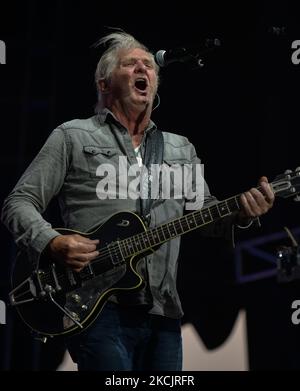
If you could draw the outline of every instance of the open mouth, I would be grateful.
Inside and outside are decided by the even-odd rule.
[[[136,78],[135,84],[135,88],[141,91],[145,91],[147,87],[147,82],[146,80],[142,78],[138,78],[137,80]]]

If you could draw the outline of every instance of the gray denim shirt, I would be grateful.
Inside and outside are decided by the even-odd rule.
[[[40,255],[50,240],[60,234],[41,216],[52,198],[57,195],[65,227],[83,232],[91,230],[114,213],[125,210],[140,212],[140,199],[99,199],[96,192],[98,182],[97,169],[101,163],[110,163],[118,169],[118,159],[120,155],[127,157],[129,164],[137,164],[136,156],[129,133],[107,109],[101,113],[88,119],[76,119],[61,125],[53,131],[36,157],[24,173],[3,204],[2,221],[13,234],[16,244],[22,249],[27,251],[33,262],[37,264]],[[165,243],[153,254],[140,261],[140,271],[148,281],[147,285],[150,289],[152,298],[151,313],[179,319],[183,314],[176,287],[177,266],[180,242],[179,236]],[[164,145],[164,161],[170,165],[177,163],[181,165],[187,163],[193,164],[200,163],[193,146],[185,137],[163,131]],[[157,200],[152,204],[150,226],[155,226],[183,215],[186,201],[183,197],[179,199]],[[210,235],[232,237],[232,215],[216,224],[211,224],[208,230]],[[215,202],[215,198],[211,196],[205,182],[204,190],[206,203]],[[152,130],[157,126],[151,121],[145,133]],[[143,301],[143,292],[138,300]]]

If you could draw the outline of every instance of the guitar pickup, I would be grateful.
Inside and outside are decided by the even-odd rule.
[[[110,243],[112,244],[107,245],[108,250],[111,261],[113,266],[115,267],[120,265],[124,263],[124,257],[120,246],[120,242],[118,241],[114,242]]]

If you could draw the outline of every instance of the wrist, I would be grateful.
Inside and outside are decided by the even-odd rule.
[[[48,244],[46,248],[47,251],[51,254],[55,253],[56,252],[59,245],[60,240],[63,235],[60,234],[51,239]]]

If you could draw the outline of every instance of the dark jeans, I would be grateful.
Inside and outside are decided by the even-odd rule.
[[[171,319],[156,315],[148,314],[146,310],[142,308],[120,307],[116,304],[108,302],[92,325],[83,332],[66,340],[67,346],[72,358],[78,365],[79,370],[111,371],[122,370],[129,370],[178,371],[182,370],[182,352],[181,323],[179,319]]]

